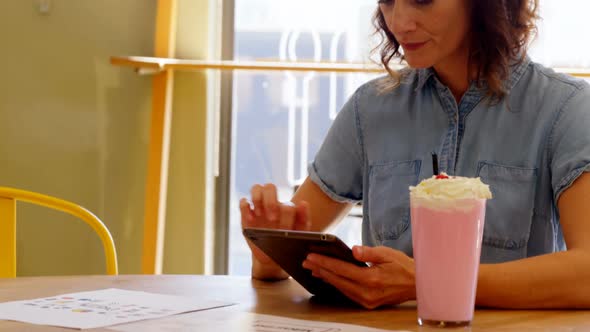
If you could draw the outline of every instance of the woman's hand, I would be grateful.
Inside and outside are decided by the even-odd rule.
[[[276,229],[297,230],[309,230],[311,223],[309,216],[309,206],[307,202],[302,201],[295,205],[291,202],[285,203],[278,202],[276,186],[272,184],[263,185],[254,185],[251,190],[251,200],[252,204],[245,198],[240,199],[240,208],[242,228],[249,227],[255,227]],[[258,279],[283,279],[289,276],[265,254],[258,248],[247,241],[253,255],[252,276]]]
[[[414,260],[401,252],[387,247],[379,247],[355,246],[352,251],[357,260],[369,263],[370,267],[360,267],[340,260],[317,254],[309,254],[303,263],[303,267],[311,270],[313,275],[320,278],[336,287],[349,298],[366,308],[371,309],[387,304],[396,304],[415,299],[415,269]]]

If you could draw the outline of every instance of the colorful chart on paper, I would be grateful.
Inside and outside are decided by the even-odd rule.
[[[233,304],[213,300],[188,298],[179,296],[166,295],[116,289],[106,289],[96,291],[57,295],[57,296],[12,302],[0,303],[0,319],[7,320],[12,320],[30,323],[82,329],[101,327],[147,319],[158,318],[191,311],[195,311],[227,306]]]

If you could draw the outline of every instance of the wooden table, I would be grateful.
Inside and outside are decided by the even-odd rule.
[[[239,303],[229,309],[233,312],[241,311],[283,316],[293,318],[336,322],[362,325],[385,329],[398,329],[414,331],[438,331],[442,329],[418,327],[416,323],[416,308],[412,303],[370,311],[358,307],[329,305],[310,301],[310,295],[293,280],[271,283],[256,281],[246,277],[170,275],[123,275],[121,276],[32,277],[9,279],[0,279],[0,302],[46,297],[60,294],[114,287],[123,289],[189,296],[215,295],[218,300]],[[454,331],[532,331],[575,332],[590,331],[590,311],[562,310],[529,311],[525,310],[477,310],[472,328],[449,330]],[[68,329],[32,325],[15,322],[0,321],[0,331],[73,331]]]

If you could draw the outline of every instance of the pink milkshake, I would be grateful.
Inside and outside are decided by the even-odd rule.
[[[444,175],[425,180],[415,187],[410,187],[412,237],[416,271],[416,289],[418,309],[418,321],[420,325],[454,326],[469,325],[473,318],[477,279],[484,225],[486,199],[492,198],[489,187],[481,182],[479,178],[448,177]]]

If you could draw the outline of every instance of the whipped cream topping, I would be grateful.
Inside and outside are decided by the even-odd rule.
[[[410,196],[414,204],[437,209],[470,209],[470,206],[464,206],[466,202],[459,203],[455,201],[462,201],[486,199],[492,199],[492,194],[488,185],[484,184],[480,178],[471,178],[455,176],[449,176],[442,172],[438,179],[435,175],[428,179],[423,180],[416,186],[410,186]],[[439,178],[447,176],[449,178]]]

